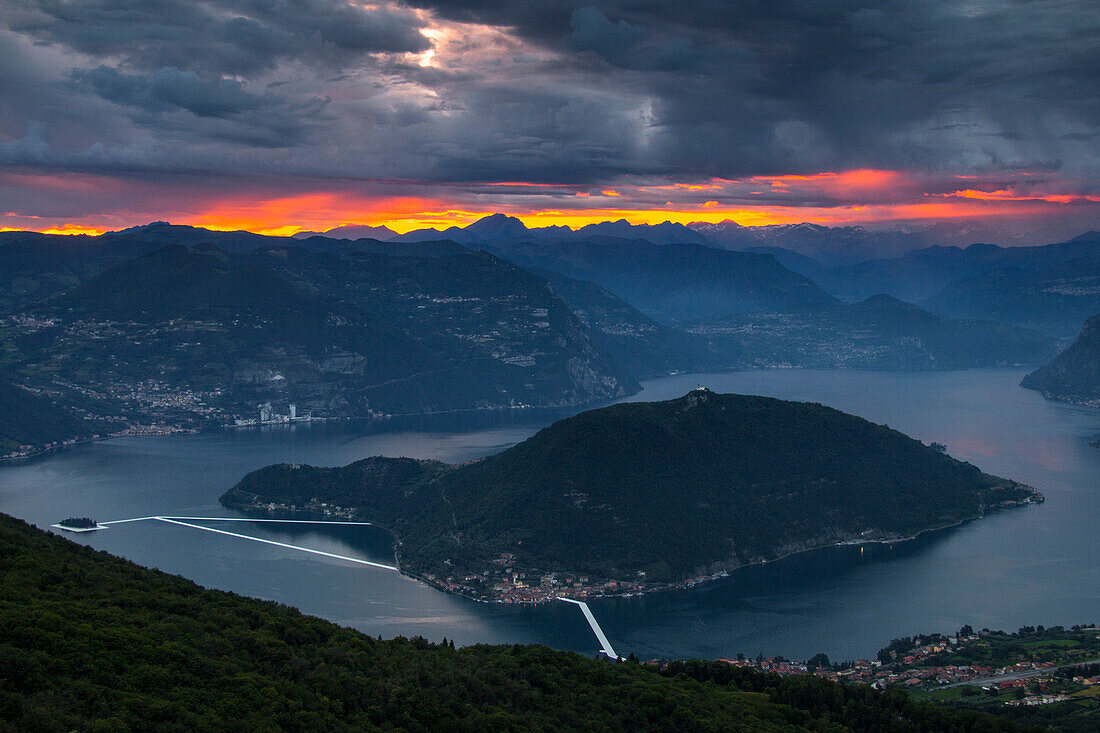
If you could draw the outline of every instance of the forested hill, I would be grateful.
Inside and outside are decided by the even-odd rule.
[[[363,417],[377,414],[583,403],[620,396],[638,388],[633,376],[592,343],[588,332],[544,279],[486,253],[459,252],[432,257],[394,256],[367,251],[335,255],[298,247],[269,247],[247,253],[230,252],[202,243],[190,248],[174,244],[107,269],[40,303],[5,335],[15,346],[6,355],[19,382],[39,388],[59,381],[77,385],[69,392],[103,395],[102,413],[126,416],[128,423],[152,422],[204,426],[255,417],[258,403],[270,402],[284,415],[289,404],[317,417]],[[171,404],[200,406],[170,412],[129,396],[151,394],[148,382],[172,396]]]
[[[151,570],[38,530],[0,514],[0,685],[0,731],[126,730],[238,730],[671,731],[720,730],[799,731],[891,730],[906,731],[974,731],[1028,730],[1001,718],[913,703],[901,691],[885,693],[808,677],[785,678],[708,662],[675,663],[662,671],[632,663],[616,664],[537,646],[478,646],[460,649],[419,639],[378,640],[283,606],[202,588],[182,578]]]
[[[79,419],[66,410],[56,405],[47,396],[34,394],[11,383],[0,374],[0,456],[19,451],[27,446],[45,446],[62,441],[86,438],[96,434],[102,427],[98,422]]]
[[[1050,363],[1026,376],[1022,382],[1022,386],[1040,391],[1047,398],[1095,406],[1100,406],[1100,315],[1093,315],[1087,322],[1075,342]]]
[[[270,502],[301,507],[313,498],[359,508],[362,517],[388,525],[401,542],[399,557],[405,570],[438,578],[444,587],[481,597],[513,590],[496,582],[502,562],[536,583],[548,573],[586,575],[649,587],[848,540],[894,540],[980,516],[986,509],[1042,499],[1035,491],[937,452],[894,430],[821,405],[750,396],[717,394],[701,389],[666,402],[622,404],[587,412],[556,423],[506,451],[474,463],[435,472],[417,471],[395,483],[377,478],[390,459],[374,458],[340,469],[274,466],[251,473],[222,498],[229,505],[248,507]]]

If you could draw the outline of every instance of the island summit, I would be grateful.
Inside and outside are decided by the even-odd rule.
[[[1040,502],[1044,499],[1034,488],[987,474],[888,427],[818,404],[713,392],[701,387],[676,400],[620,404],[590,411],[557,422],[499,454],[459,466],[408,458],[371,457],[338,469],[281,463],[251,472],[221,498],[223,505],[252,511],[321,513],[370,521],[388,529],[395,537],[395,557],[402,571],[449,591],[486,601],[537,602],[561,596],[628,594],[699,582],[747,565],[841,543],[893,542],[974,519],[993,509]]]

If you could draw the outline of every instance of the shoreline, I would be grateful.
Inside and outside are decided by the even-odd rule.
[[[93,438],[80,438],[71,443],[39,448],[25,454],[0,456],[0,465],[35,458],[65,448],[124,437],[160,437],[178,434],[190,434],[247,428],[274,427],[313,422],[383,421],[402,418],[527,410],[591,409],[613,404],[645,392],[644,382],[671,377],[690,377],[694,375],[723,374],[769,371],[803,370],[808,371],[857,371],[899,373],[957,372],[978,369],[1018,369],[1033,366],[1025,364],[1007,366],[983,366],[948,369],[899,370],[838,366],[831,367],[766,365],[708,369],[704,371],[679,371],[666,374],[644,375],[637,378],[641,389],[622,395],[576,403],[535,405],[529,404],[445,409],[340,417],[314,417],[285,422],[238,425],[227,423],[193,428],[168,428],[164,433],[128,434],[124,432]],[[1100,409],[1098,405],[1047,398],[1056,402]],[[1100,449],[1100,436],[1090,444]]]
[[[773,563],[804,554],[841,547],[856,547],[864,545],[898,545],[914,541],[925,535],[960,527],[983,518],[993,512],[1045,503],[1045,496],[1033,487],[1019,484],[1032,492],[1030,498],[1005,502],[982,509],[977,515],[963,518],[955,522],[921,530],[909,536],[887,539],[843,540],[796,550],[771,558],[765,558],[739,564],[710,575],[683,580],[652,587],[621,592],[582,594],[574,597],[581,598],[629,598],[670,591],[691,589],[729,577],[739,570]],[[516,601],[497,598],[476,598],[449,588],[443,585],[402,569],[398,559],[398,572],[420,581],[442,592],[483,603],[539,606],[553,601],[558,596],[568,596],[568,588],[543,600],[525,601]]]
[[[915,541],[925,535],[957,528],[981,519],[991,512],[1045,502],[1042,494],[1036,491],[1040,499],[1036,501],[1022,501],[1014,504],[992,507],[975,516],[965,518],[950,524],[921,530],[910,536],[892,539],[845,540],[796,550],[773,558],[756,560],[744,563],[705,577],[685,580],[653,587],[623,592],[587,594],[576,596],[580,598],[630,598],[678,590],[686,590],[710,584],[732,576],[737,570],[766,565],[805,554],[843,547],[857,547],[865,545],[899,545]],[[499,599],[478,599],[442,586],[401,570],[399,565],[400,572],[423,582],[440,591],[479,602],[514,605],[537,606],[552,602],[558,595],[569,595],[564,592],[540,601],[515,601]]]
[[[381,422],[397,418],[424,417],[469,413],[481,413],[526,410],[557,410],[575,408],[587,409],[604,404],[614,404],[614,400],[637,395],[640,391],[629,395],[575,404],[541,405],[506,405],[490,407],[455,408],[455,409],[340,417],[312,417],[307,419],[238,425],[234,424],[218,424],[196,428],[168,428],[161,432],[128,433],[124,431],[94,438],[90,437],[76,439],[71,442],[39,448],[22,454],[0,456],[0,465],[39,457],[60,450],[98,442],[130,437],[166,437],[185,434],[213,433],[252,428],[288,427],[304,423],[337,422]]]
[[[91,437],[75,439],[70,442],[40,448],[23,454],[13,455],[5,455],[0,458],[0,464],[31,459],[45,455],[52,452],[98,442],[104,442],[120,438],[135,437],[165,437],[184,434],[196,434],[202,431],[195,428],[175,428],[157,432],[121,432],[98,437]],[[213,428],[214,432],[222,428]]]
[[[736,565],[707,576],[700,576],[652,587],[619,592],[573,594],[569,591],[582,589],[562,588],[540,600],[514,600],[502,597],[476,597],[448,587],[441,581],[432,579],[403,567],[397,548],[401,545],[401,539],[389,528],[371,520],[371,525],[384,530],[393,540],[394,552],[393,556],[398,573],[438,591],[478,603],[507,605],[538,606],[553,602],[559,597],[583,599],[600,598],[629,598],[677,590],[686,590],[715,582],[731,576],[739,570],[773,563],[804,554],[842,547],[857,547],[865,545],[899,545],[914,541],[926,535],[957,528],[981,519],[993,512],[1045,503],[1045,496],[1032,486],[1018,485],[1031,491],[1031,496],[1022,500],[1011,500],[984,508],[978,514],[944,525],[923,529],[909,536],[890,538],[847,539],[795,550],[770,558],[764,558]],[[272,514],[268,510],[220,502],[226,507],[248,514],[257,513]],[[300,510],[290,514],[301,515],[312,515]],[[578,572],[570,574],[583,575]]]

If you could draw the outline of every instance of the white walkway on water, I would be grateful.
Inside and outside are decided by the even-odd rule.
[[[397,571],[398,567],[301,546],[224,530],[192,523],[197,521],[210,522],[245,522],[320,525],[354,525],[371,526],[371,523],[339,520],[329,521],[323,520],[258,519],[235,517],[187,517],[155,515],[151,516],[109,521],[97,523],[102,527],[118,524],[143,521],[157,521],[285,548],[387,570]],[[615,651],[588,606],[585,602],[559,596],[557,600],[579,606],[583,614],[601,646],[601,652],[614,661],[621,659]]]
[[[587,603],[563,597],[558,597],[558,600],[579,606],[602,647],[601,651],[611,659],[616,661],[620,659],[593,615]]]
[[[319,524],[372,526],[366,522],[311,520],[262,519],[218,517],[193,517],[149,516],[137,518],[99,522],[103,526],[141,521],[158,521],[276,546],[382,569],[395,571],[399,569],[394,566],[277,541],[243,534],[192,523],[196,521],[247,522],[259,522],[317,525]]]

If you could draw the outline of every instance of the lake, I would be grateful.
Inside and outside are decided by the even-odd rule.
[[[943,442],[952,456],[975,463],[983,470],[1037,487],[1047,498],[1045,504],[1006,511],[902,545],[830,548],[743,570],[705,586],[626,599],[593,599],[589,604],[618,652],[643,657],[730,657],[738,652],[804,658],[823,651],[835,660],[870,656],[893,638],[927,632],[951,632],[963,625],[1016,630],[1020,625],[1100,622],[1100,451],[1087,443],[1100,433],[1100,410],[1055,403],[1019,386],[1021,369],[923,373],[785,370],[673,376],[649,381],[629,401],[677,398],[700,383],[717,392],[738,392],[818,402],[891,426],[921,440]],[[126,438],[84,445],[0,467],[0,510],[43,528],[67,516],[88,516],[104,521],[151,515],[240,516],[219,506],[216,498],[248,471],[278,461],[338,466],[369,455],[409,456],[455,462],[495,453],[575,410],[515,410],[373,421],[304,424],[163,437]],[[159,522],[136,522],[70,538],[211,587],[280,602],[384,638],[420,634],[431,640],[454,639],[456,643],[540,643],[590,654],[599,647],[577,608],[562,603],[530,608],[477,603],[442,593],[396,573]],[[383,563],[393,561],[389,537],[375,528],[237,524],[234,531]]]

